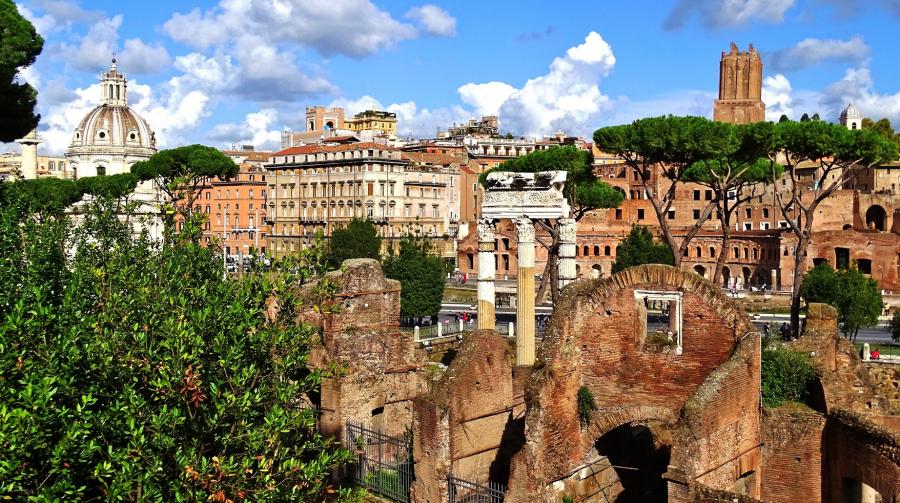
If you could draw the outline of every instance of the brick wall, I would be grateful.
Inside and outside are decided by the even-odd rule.
[[[843,501],[843,480],[848,479],[864,483],[873,488],[887,501],[895,501],[894,497],[900,497],[900,436],[873,423],[863,415],[846,411],[836,411],[829,415],[824,434],[826,464],[824,470],[823,501],[838,503]]]
[[[539,350],[537,363],[526,393],[526,425],[528,447],[514,458],[508,498],[512,501],[527,501],[529,491],[544,491],[545,497],[557,497],[571,489],[564,484],[548,487],[552,483],[569,476],[583,464],[593,443],[611,429],[624,423],[652,420],[674,427],[685,404],[714,371],[731,358],[737,340],[749,332],[755,332],[744,314],[714,286],[695,274],[682,272],[668,266],[650,265],[629,269],[604,280],[578,282],[567,289],[557,309],[563,316],[554,316],[550,329]],[[734,383],[723,381],[711,388],[709,406],[723,408],[704,417],[701,406],[700,416],[710,421],[710,430],[697,433],[714,452],[701,464],[720,463],[735,457],[756,441],[752,415],[758,415],[758,349],[757,356],[747,355],[729,371],[735,378]],[[643,320],[634,297],[634,289],[684,292],[683,354],[677,355],[672,351],[655,352],[644,348]],[[589,427],[582,430],[578,417],[577,392],[583,385],[592,391],[597,405]],[[744,459],[743,464],[752,466],[755,462]]]
[[[521,444],[521,440],[509,436],[510,424],[514,419],[513,412],[514,397],[511,358],[508,342],[494,331],[478,331],[466,334],[457,354],[444,374],[432,387],[430,391],[416,399],[414,405],[413,439],[416,480],[415,485],[416,501],[443,501],[446,496],[446,478],[449,472],[456,477],[484,484],[490,481],[506,483],[505,471],[509,463],[509,449]]]
[[[761,499],[775,503],[791,503],[799,501],[822,501],[822,436],[826,421],[822,414],[798,405],[786,405],[779,408],[766,410],[763,416],[762,427],[762,437],[764,442],[761,475]]]

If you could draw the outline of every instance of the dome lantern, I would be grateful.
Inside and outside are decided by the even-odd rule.
[[[126,95],[127,89],[127,81],[124,75],[118,72],[116,65],[116,58],[113,57],[111,65],[109,69],[101,75],[101,104],[111,106],[127,106],[127,99]]]

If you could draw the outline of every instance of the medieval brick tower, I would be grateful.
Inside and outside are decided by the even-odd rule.
[[[719,94],[714,106],[714,120],[738,124],[757,122],[765,120],[765,105],[761,99],[762,83],[762,60],[752,44],[746,52],[739,51],[735,43],[732,43],[728,53],[722,52],[720,67]]]

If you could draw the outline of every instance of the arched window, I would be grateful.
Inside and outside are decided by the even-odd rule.
[[[96,170],[98,176],[102,176],[106,175],[106,167],[104,166],[98,166]]]
[[[600,249],[599,245],[594,245],[593,250],[595,256],[598,256],[600,253]]]
[[[606,256],[610,256],[611,254],[611,247],[608,245],[607,244],[604,248],[604,255]]]
[[[702,257],[702,248],[699,246],[697,246],[696,249],[696,257]]]
[[[709,256],[714,258],[716,255],[716,251],[715,247],[710,246],[709,249]]]
[[[589,248],[586,244],[584,247],[583,245],[583,250],[582,254],[585,256],[588,256],[589,254]]]
[[[749,259],[749,249],[746,247],[743,248],[743,253],[744,259]]]
[[[739,249],[738,247],[734,247],[733,250],[733,258],[737,259],[740,258],[740,254]]]

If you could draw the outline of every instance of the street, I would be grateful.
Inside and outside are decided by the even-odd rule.
[[[890,330],[886,321],[881,320],[878,326],[865,328],[860,330],[857,337],[857,342],[867,342],[871,344],[888,344],[892,343]],[[777,336],[779,326],[789,321],[789,316],[785,314],[759,314],[750,314],[753,323],[761,330],[765,322],[769,322],[771,332]],[[444,303],[438,318],[442,324],[447,320],[454,324],[456,313],[465,312],[472,314],[476,313],[475,305],[456,303]],[[514,308],[498,308],[496,312],[497,324],[505,326],[510,322],[515,323],[516,313]],[[538,317],[552,315],[553,310],[552,306],[536,306],[535,310]]]

